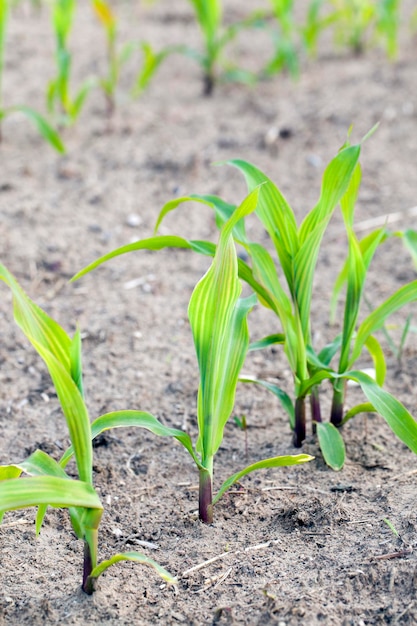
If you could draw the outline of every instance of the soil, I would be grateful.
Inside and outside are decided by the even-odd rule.
[[[195,440],[198,373],[186,308],[193,288],[210,262],[187,251],[138,252],[118,258],[76,283],[67,282],[75,272],[102,254],[135,239],[151,236],[160,207],[171,198],[192,193],[217,194],[237,204],[246,196],[245,182],[236,170],[211,163],[239,157],[254,163],[277,183],[301,220],[318,198],[323,168],[344,142],[350,125],[356,142],[378,121],[379,129],[362,147],[363,180],[356,215],[357,230],[363,234],[393,212],[392,229],[412,228],[416,219],[408,210],[416,205],[416,43],[407,27],[412,3],[405,1],[398,59],[392,64],[378,48],[357,57],[324,41],[317,60],[304,59],[298,82],[283,74],[250,88],[235,84],[219,85],[211,98],[203,98],[200,70],[191,59],[171,56],[139,101],[128,102],[125,93],[135,65],[128,66],[114,117],[109,121],[103,96],[95,90],[77,124],[63,133],[68,153],[60,158],[37,135],[28,122],[16,114],[4,120],[1,153],[0,209],[1,261],[13,272],[29,295],[72,334],[78,324],[83,334],[85,385],[91,418],[123,407],[150,411],[168,426],[185,428]],[[75,538],[66,511],[50,510],[39,538],[35,536],[33,509],[7,514],[0,529],[0,624],[247,624],[313,625],[417,624],[417,513],[415,504],[416,458],[391,432],[381,417],[359,415],[343,428],[348,462],[338,474],[325,466],[314,438],[310,434],[302,450],[316,456],[307,466],[261,471],[246,477],[216,505],[214,525],[204,526],[197,518],[197,470],[178,444],[135,429],[108,431],[95,445],[94,478],[105,508],[99,541],[100,559],[125,550],[142,550],[179,578],[177,587],[165,585],[151,569],[128,563],[115,565],[102,576],[92,597],[81,592],[82,544]],[[0,306],[0,464],[21,460],[38,447],[58,458],[68,443],[66,427],[46,369],[13,322],[10,294],[4,286]],[[231,419],[215,461],[216,484],[247,464],[269,456],[294,453],[288,422],[276,399],[263,390],[240,385],[234,413],[248,419],[246,435]],[[35,11],[23,2],[10,17],[3,97],[7,105],[25,102],[42,110],[46,84],[53,75],[53,44],[47,10]],[[162,0],[150,6],[117,1],[122,39],[142,37],[157,46],[186,41],[197,48],[201,42],[187,2]],[[341,215],[337,211],[327,231],[317,269],[312,316],[316,345],[323,345],[340,329],[340,318],[329,324],[330,292],[347,248]],[[417,273],[399,238],[384,244],[370,271],[365,295],[373,307]],[[76,29],[70,43],[74,52],[73,85],[106,66],[103,36],[87,3],[79,3]],[[400,363],[381,335],[388,362],[387,387],[416,415],[417,355],[414,332],[409,333]],[[189,203],[166,218],[160,232],[216,241],[216,230],[210,209]],[[292,377],[279,349],[251,354],[244,371],[277,382],[291,393]],[[260,67],[271,52],[271,41],[263,31],[240,37],[230,51],[249,68]],[[253,339],[278,331],[275,320],[258,306],[249,319]],[[410,308],[393,318],[390,333],[397,347]],[[321,395],[324,414],[328,414],[332,394],[325,387]],[[243,14],[237,0],[227,9],[226,20]],[[349,407],[362,398],[354,388],[349,391]]]

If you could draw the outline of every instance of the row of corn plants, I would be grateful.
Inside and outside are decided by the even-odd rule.
[[[175,438],[191,457],[199,477],[199,517],[204,524],[213,522],[213,508],[229,487],[250,473],[261,469],[301,464],[311,461],[313,456],[301,453],[263,459],[239,469],[216,489],[214,479],[214,459],[223,439],[225,426],[232,415],[238,383],[260,385],[275,394],[288,417],[295,448],[301,448],[306,435],[307,401],[309,397],[312,430],[316,435],[324,459],[332,469],[341,469],[345,459],[342,425],[360,413],[378,413],[402,442],[417,454],[417,423],[404,405],[383,387],[386,371],[386,359],[382,345],[375,335],[393,313],[417,299],[417,280],[405,284],[358,322],[367,272],[376,251],[391,237],[400,237],[416,259],[417,253],[417,234],[411,230],[391,232],[384,226],[359,240],[354,229],[354,211],[361,178],[360,158],[361,144],[351,145],[347,142],[325,169],[319,200],[298,226],[293,211],[276,185],[256,167],[238,159],[229,163],[244,175],[249,195],[236,207],[215,196],[190,196],[169,201],[162,209],[156,223],[156,231],[167,215],[191,199],[197,207],[206,206],[214,212],[219,232],[217,242],[185,239],[177,235],[158,235],[118,248],[81,270],[73,279],[78,279],[103,263],[119,255],[136,251],[182,248],[211,258],[208,270],[195,286],[189,302],[188,316],[200,374],[197,401],[197,438],[195,443],[187,432],[167,427],[151,413],[130,409],[108,413],[90,421],[84,394],[80,330],[72,337],[29,298],[7,268],[0,264],[0,278],[12,292],[15,321],[46,365],[56,390],[71,444],[59,461],[38,449],[29,458],[0,465],[0,520],[8,510],[37,506],[36,531],[40,533],[48,507],[67,508],[75,534],[84,544],[82,588],[87,594],[93,593],[96,579],[110,566],[124,560],[150,565],[167,581],[174,583],[176,579],[156,562],[137,552],[116,554],[100,562],[98,558],[98,534],[103,508],[93,480],[93,440],[105,430],[124,427],[145,429],[158,436]],[[335,303],[344,289],[345,297],[342,328],[333,341],[322,347],[313,346],[311,327],[314,273],[328,223],[339,205],[344,220],[347,244],[347,256],[330,298]],[[273,345],[280,346],[280,363],[287,361],[293,376],[293,394],[289,395],[272,382],[241,374],[249,351],[265,349]],[[254,306],[265,306],[275,314],[276,325],[266,337],[251,341],[247,320]],[[271,239],[271,247],[250,239],[245,221],[251,213],[258,218]],[[363,391],[364,401],[349,410],[344,410],[347,379],[356,382]],[[333,386],[333,401],[330,415],[323,416],[320,405],[320,386],[326,379]],[[375,378],[355,366],[363,352],[368,352],[374,362]],[[66,467],[71,458],[75,459],[77,478],[67,473]],[[243,284],[251,293],[242,298]]]
[[[57,131],[76,123],[92,90],[100,89],[104,95],[108,116],[115,111],[124,67],[129,62],[140,67],[129,89],[131,98],[136,98],[145,90],[161,65],[171,54],[182,54],[196,61],[201,69],[205,94],[209,96],[218,82],[233,81],[250,84],[272,76],[284,70],[297,77],[302,59],[317,56],[323,32],[331,29],[335,47],[347,47],[357,53],[370,46],[383,45],[390,59],[397,55],[400,0],[311,0],[300,15],[293,0],[269,0],[237,21],[231,22],[225,19],[223,0],[188,0],[201,34],[201,45],[196,50],[181,40],[178,44],[155,49],[148,41],[140,40],[121,42],[118,15],[109,0],[89,0],[92,12],[103,31],[103,45],[107,62],[102,74],[89,77],[75,87],[72,73],[73,55],[69,38],[73,35],[78,0],[45,0],[34,3],[41,8],[43,4],[48,12],[55,41],[55,74],[48,83],[45,92],[47,115],[42,115],[25,104],[2,108],[0,98],[0,121],[7,115],[17,112],[23,113],[34,122],[42,136],[58,151],[63,152],[64,146]],[[230,44],[242,33],[243,38],[250,35],[250,29],[260,29],[271,41],[271,55],[263,67],[250,71],[231,61]],[[4,61],[7,22],[11,9],[28,0],[0,0],[0,87]],[[139,59],[133,59],[139,53]]]

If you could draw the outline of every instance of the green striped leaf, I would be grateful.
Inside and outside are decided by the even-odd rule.
[[[256,213],[268,232],[275,247],[288,284],[291,290],[293,280],[292,269],[292,259],[298,249],[297,226],[293,211],[279,190],[265,174],[251,164],[242,160],[232,160],[227,163],[239,169],[245,177],[249,191],[262,185]]]
[[[16,478],[0,481],[0,511],[5,511],[18,509],[45,504],[58,508],[81,507],[102,511],[102,505],[93,487],[89,483],[53,476],[32,476],[23,478]]]
[[[254,298],[239,299],[241,288],[238,276],[237,256],[232,237],[233,230],[238,220],[256,209],[259,191],[255,189],[222,227],[220,238],[212,264],[207,272],[195,287],[189,303],[188,313],[196,350],[200,373],[198,404],[199,437],[195,448],[201,453],[204,466],[206,458],[214,456],[222,440],[224,426],[233,408],[238,375],[243,364],[249,344],[249,338],[246,317],[255,302]]]
[[[146,412],[130,410],[113,412],[101,416],[92,422],[91,426],[92,440],[102,433],[110,429],[117,428],[130,428],[139,427],[147,430],[158,436],[167,437],[172,437],[178,440],[190,454],[197,466],[200,467],[201,464],[193,449],[191,439],[189,435],[180,430],[167,427],[160,422],[151,414]],[[65,453],[60,461],[60,466],[65,467],[74,452],[72,445]]]
[[[253,383],[263,387],[274,394],[277,397],[289,418],[291,428],[294,429],[295,418],[294,405],[289,395],[276,385],[267,381],[253,377],[249,376],[239,376],[239,382],[248,383]]]
[[[79,337],[73,342],[61,327],[37,306],[24,292],[15,279],[5,267],[0,264],[0,279],[4,280],[11,290],[13,295],[15,320],[46,364],[58,395],[67,423],[72,444],[74,446],[76,461],[80,479],[86,482],[92,483],[92,453],[90,424],[88,412],[76,382],[72,378],[72,374],[80,369]]]
[[[298,455],[291,455],[268,458],[253,464],[236,473],[225,481],[220,488],[213,499],[213,505],[220,500],[220,499],[229,488],[246,475],[260,469],[264,469],[278,467],[292,466],[308,462],[315,458],[307,454],[300,454]]]

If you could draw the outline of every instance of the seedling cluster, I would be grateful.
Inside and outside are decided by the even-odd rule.
[[[265,3],[259,0],[259,7],[248,13],[242,5],[242,14],[233,19],[227,14],[227,5],[220,0],[187,0],[201,34],[201,47],[191,47],[187,42],[179,41],[172,45],[159,47],[140,37],[131,41],[120,41],[119,15],[109,0],[88,0],[98,28],[103,30],[103,51],[96,51],[96,58],[103,52],[102,66],[75,86],[72,71],[74,56],[71,46],[71,38],[77,26],[77,0],[32,0],[35,10],[48,12],[55,43],[55,73],[44,88],[47,114],[41,114],[28,103],[4,107],[0,96],[0,120],[16,111],[22,113],[33,122],[44,139],[60,153],[65,150],[60,134],[67,127],[76,123],[92,91],[98,89],[104,94],[107,115],[112,116],[118,104],[118,93],[126,83],[123,71],[129,61],[129,68],[136,67],[132,84],[127,89],[131,98],[136,98],[146,89],[161,65],[174,54],[187,56],[197,62],[201,68],[204,94],[211,95],[217,83],[233,81],[251,85],[286,70],[295,78],[302,69],[304,60],[318,56],[323,31],[331,30],[336,49],[348,49],[357,54],[372,46],[383,46],[389,58],[394,59],[397,54],[400,0],[309,0],[301,10],[293,0],[269,0]],[[255,69],[245,69],[232,45],[237,37],[250,37],[253,29],[261,30],[271,42],[269,60]],[[8,18],[18,19],[19,6],[30,0],[0,0],[0,93],[6,51]]]

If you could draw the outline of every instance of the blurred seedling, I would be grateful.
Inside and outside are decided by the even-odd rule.
[[[254,295],[240,299],[242,286],[238,276],[238,260],[232,234],[238,223],[244,216],[254,211],[257,204],[259,189],[254,189],[221,228],[218,245],[212,249],[214,256],[210,267],[194,289],[189,303],[188,314],[196,351],[200,374],[200,383],[198,392],[197,411],[199,436],[194,447],[188,434],[165,427],[154,418],[154,428],[144,425],[158,435],[173,436],[186,448],[198,468],[199,476],[199,518],[206,523],[213,522],[213,507],[229,487],[251,472],[259,469],[299,464],[313,459],[307,454],[281,456],[265,459],[248,466],[227,479],[213,497],[213,472],[214,458],[223,440],[224,428],[232,413],[239,374],[246,356],[249,344],[247,317],[256,300]],[[73,279],[78,279],[98,265],[115,256],[139,249],[159,249],[168,245],[179,247],[192,247],[187,241],[178,237],[154,237],[149,240],[136,242],[118,249],[98,260],[77,274]]]
[[[71,126],[78,119],[89,93],[94,86],[96,81],[92,79],[86,79],[73,97],[71,90],[71,73],[72,57],[68,43],[73,24],[76,7],[76,0],[53,0],[52,7],[52,22],[56,43],[56,51],[55,56],[57,73],[55,78],[50,81],[47,90],[47,104],[50,114],[56,114],[60,126]]]
[[[145,42],[125,42],[118,51],[117,44],[117,19],[114,12],[109,3],[104,0],[93,0],[93,7],[96,14],[105,31],[107,44],[107,60],[108,66],[107,75],[99,80],[99,84],[105,95],[107,103],[107,110],[109,117],[114,113],[116,102],[116,94],[123,66],[128,62],[135,50],[141,49],[142,55],[142,63],[140,71],[135,79],[131,94],[134,98],[139,96],[146,88],[162,63],[167,56],[178,49],[178,47],[167,47],[157,53],[150,44]]]
[[[170,583],[176,582],[172,576],[153,560],[138,552],[128,552],[114,555],[109,559],[98,563],[98,534],[103,510],[103,506],[93,484],[93,455],[92,440],[96,431],[96,425],[90,423],[83,390],[80,334],[78,329],[72,340],[62,328],[29,298],[6,268],[0,264],[0,277],[9,287],[13,295],[14,317],[16,322],[46,364],[55,387],[66,422],[72,447],[59,463],[43,451],[37,450],[24,461],[0,467],[0,521],[6,511],[36,506],[38,510],[36,521],[36,533],[40,532],[47,507],[68,508],[73,531],[84,543],[84,556],[82,590],[88,594],[93,594],[96,579],[112,565],[121,561],[132,561],[152,566],[163,579]],[[113,414],[101,417],[99,423],[108,427],[109,422],[115,426],[126,425],[123,419]],[[64,469],[73,453],[75,457],[78,479],[71,479]],[[27,475],[21,479],[23,473]]]
[[[18,105],[10,106],[5,108],[2,103],[2,80],[4,68],[5,47],[6,39],[6,33],[10,7],[9,0],[0,0],[0,144],[2,141],[2,122],[6,117],[15,113],[21,113],[33,123],[41,136],[56,150],[61,153],[65,152],[64,146],[57,132],[44,117],[32,108],[25,105]]]
[[[200,52],[186,45],[180,47],[179,51],[197,61],[203,70],[203,93],[208,96],[212,94],[216,83],[220,80],[241,82],[249,84],[255,83],[255,76],[250,72],[238,67],[227,67],[223,57],[225,46],[235,39],[239,32],[257,23],[258,19],[257,12],[246,19],[231,24],[227,26],[224,24],[222,0],[189,0],[195,14],[196,20],[203,35],[204,51]]]

